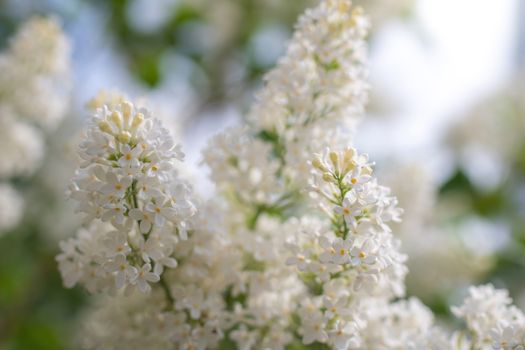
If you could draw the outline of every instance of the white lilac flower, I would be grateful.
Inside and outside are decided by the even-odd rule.
[[[452,308],[452,312],[466,322],[466,329],[449,334],[436,326],[432,326],[430,317],[414,319],[410,322],[412,326],[404,324],[406,335],[410,338],[407,342],[410,350],[425,348],[433,350],[448,348],[455,350],[481,349],[486,350],[521,350],[525,348],[525,316],[522,311],[511,305],[511,301],[506,290],[497,290],[491,284],[487,285],[469,288],[469,294],[464,300],[461,306]],[[411,327],[414,333],[419,334],[415,337],[406,331]],[[393,327],[384,327],[391,330],[395,331]],[[396,337],[400,332],[396,331]]]
[[[340,152],[326,151],[312,161],[313,178],[311,184],[313,199],[319,203],[321,209],[330,217],[336,238],[332,239],[325,236],[318,237],[319,252],[319,263],[332,263],[340,265],[348,265],[343,269],[357,274],[356,283],[360,285],[365,281],[381,281],[391,285],[396,294],[401,295],[403,282],[406,271],[404,264],[405,257],[399,251],[398,242],[393,237],[388,223],[398,217],[401,210],[396,207],[397,200],[389,195],[389,190],[377,184],[367,157],[359,154],[353,148],[347,148]],[[335,210],[329,210],[330,206],[335,206]],[[360,181],[359,176],[366,178]]]
[[[108,272],[113,274],[115,278],[115,283],[116,289],[122,288],[128,282],[135,279],[137,275],[137,269],[129,264],[127,260],[126,255],[122,254],[117,254],[113,259],[104,264],[104,267]]]
[[[491,332],[492,344],[494,350],[524,350],[525,346],[525,324],[519,324],[517,323],[513,325],[505,325],[501,324],[495,329]]]
[[[506,290],[497,290],[491,284],[482,286],[469,288],[469,294],[461,306],[452,308],[453,313],[457,316],[464,319],[472,335],[475,346],[481,346],[486,338],[492,338],[494,343],[494,349],[514,349],[525,344],[525,316],[522,311],[511,305],[512,301]],[[515,344],[512,348],[509,344]]]
[[[351,128],[355,122],[361,118],[368,96],[367,72],[365,65],[367,52],[365,39],[368,29],[368,21],[359,8],[353,8],[349,0],[336,0],[332,1],[321,1],[318,6],[309,10],[300,18],[286,53],[279,61],[277,65],[265,78],[266,86],[257,96],[257,100],[250,113],[251,127],[271,142],[285,164],[283,172],[301,187],[308,177],[307,163],[311,153],[330,145],[338,138],[338,125],[345,124]]]
[[[84,236],[91,234],[99,238],[92,242],[100,249],[88,255],[81,248],[79,252],[63,253],[58,257],[61,267],[68,275],[67,285],[75,284],[75,280],[86,282],[81,275],[76,279],[68,276],[76,265],[82,275],[88,266],[103,266],[106,271],[102,279],[114,279],[116,288],[137,286],[143,292],[149,292],[150,288],[148,282],[157,283],[165,267],[177,267],[177,262],[172,255],[178,240],[186,238],[190,220],[195,211],[187,185],[182,182],[172,170],[173,161],[182,160],[183,154],[157,120],[153,119],[146,109],[136,109],[132,103],[126,101],[116,106],[103,105],[93,116],[86,138],[80,145],[79,154],[83,164],[77,172],[70,189],[70,197],[78,202],[77,210],[86,214],[89,221],[100,220],[110,223],[117,230],[93,233],[91,228],[83,232]],[[110,289],[106,283],[102,283],[99,290]],[[72,241],[73,246],[81,243]]]
[[[70,78],[70,44],[55,20],[42,17],[34,17],[23,25],[12,39],[7,50],[0,55],[0,105],[10,110],[17,119],[25,119],[46,129],[51,129],[56,127],[65,114],[69,104]]]
[[[231,339],[236,342],[238,350],[248,350],[252,349],[255,345],[257,341],[257,336],[256,332],[248,331],[245,325],[241,325],[238,329],[231,332]]]
[[[151,264],[144,264],[138,271],[136,277],[136,284],[141,292],[147,293],[152,289],[148,282],[155,283],[159,281],[159,275],[151,271]]]
[[[320,312],[315,312],[317,313],[310,314],[308,318],[304,318],[300,331],[303,337],[302,339],[303,343],[307,345],[312,343],[316,341],[323,343],[327,341],[328,337],[325,328],[326,327],[325,320],[323,316]]]
[[[33,174],[40,165],[44,154],[44,136],[38,129],[26,123],[17,120],[9,113],[5,113],[1,108],[1,101],[0,103],[0,140],[2,140],[2,147],[0,150],[0,178],[7,179],[13,176],[27,176]]]
[[[361,334],[364,341],[362,348],[379,349],[403,349],[413,341],[416,336],[430,332],[433,325],[433,313],[418,300],[414,298],[389,303],[385,300],[370,299],[362,304],[363,317],[366,322],[366,326],[362,329]]]
[[[270,328],[267,335],[263,339],[261,346],[262,348],[267,349],[284,350],[288,344],[292,342],[293,338],[290,332],[283,327],[277,323],[274,323]]]
[[[312,199],[326,216],[331,226],[308,236],[290,236],[287,246],[292,255],[288,261],[297,265],[300,275],[310,287],[322,291],[321,296],[310,296],[318,299],[322,297],[322,303],[316,302],[308,304],[312,311],[299,313],[303,342],[318,341],[338,349],[355,348],[366,348],[366,340],[362,336],[367,322],[365,308],[370,298],[389,305],[391,298],[404,295],[404,278],[407,272],[404,255],[400,253],[398,241],[392,235],[389,223],[397,219],[401,211],[397,206],[397,200],[391,196],[388,189],[378,185],[367,157],[350,148],[346,148],[339,152],[327,150],[321,155],[312,160],[312,180],[311,185]],[[326,323],[312,321],[317,312],[322,312]]]
[[[75,237],[61,243],[62,252],[57,258],[66,287],[81,283],[90,291],[113,291],[121,286],[125,293],[137,288],[149,294],[134,293],[128,300],[123,292],[103,304],[103,308],[88,317],[90,328],[83,333],[85,349],[142,349],[146,348],[215,349],[232,342],[242,349],[284,349],[299,344],[342,349],[370,350],[443,349],[466,350],[474,347],[478,334],[463,337],[447,334],[433,325],[433,314],[416,299],[396,300],[404,296],[405,259],[390,226],[402,213],[389,189],[379,185],[367,156],[348,146],[352,140],[334,136],[345,115],[355,121],[363,110],[367,90],[364,75],[366,19],[345,0],[324,0],[301,18],[287,55],[270,75],[254,109],[249,127],[229,130],[212,140],[203,155],[220,192],[210,202],[200,204],[196,215],[188,188],[173,174],[174,158],[182,158],[179,149],[147,112],[123,101],[93,102],[99,107],[80,153],[82,165],[69,192],[93,223]],[[478,292],[456,311],[475,332],[483,331],[490,345],[522,344],[523,314],[511,306],[506,294],[490,290]],[[300,194],[307,177],[311,177],[311,201]]]
[[[367,239],[360,247],[354,246],[350,252],[351,259],[350,260],[352,265],[357,266],[363,264],[372,265],[376,262],[378,257],[376,256],[375,249],[377,249],[374,243],[371,239]]]
[[[211,178],[221,191],[228,192],[235,191],[238,198],[244,206],[254,203],[274,203],[282,190],[282,185],[276,177],[280,163],[271,157],[272,149],[270,145],[251,136],[246,129],[238,127],[229,129],[215,136],[209,143],[203,153],[204,161],[211,169]]]
[[[335,349],[340,350],[357,347],[360,343],[360,340],[356,338],[358,328],[356,324],[352,322],[347,323],[342,321],[337,321],[333,329],[330,333],[330,338],[333,344]]]

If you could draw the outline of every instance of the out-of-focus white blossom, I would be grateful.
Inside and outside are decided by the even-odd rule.
[[[455,125],[451,128],[448,139],[449,144],[459,157],[460,166],[475,186],[485,191],[494,189],[498,186],[502,185],[509,176],[509,171],[520,162],[523,156],[524,145],[522,136],[525,132],[525,72],[520,72],[510,84],[500,91],[487,97],[467,111],[466,115]]]
[[[393,0],[389,1],[373,0],[355,0],[352,2],[356,5],[362,6],[370,17],[372,26],[377,30],[384,24],[390,20],[401,17],[402,18],[410,14],[412,8],[415,4],[415,0]]]
[[[466,322],[466,329],[450,334],[434,325],[426,331],[422,329],[414,338],[410,345],[409,349],[441,349],[464,350],[474,349],[487,350],[523,350],[525,346],[525,316],[522,311],[513,306],[507,290],[497,290],[491,284],[469,288],[469,294],[460,306],[452,308],[452,312]]]
[[[23,176],[31,175],[38,167],[41,163],[44,153],[44,138],[42,133],[35,127],[27,123],[19,121],[9,116],[8,113],[4,114],[4,111],[0,111],[0,138],[2,147],[0,149],[0,178],[7,179],[14,176]]]
[[[446,216],[449,212],[456,213],[456,210],[446,203],[437,202],[437,184],[431,178],[430,174],[425,171],[420,164],[394,164],[385,169],[385,173],[391,174],[387,177],[387,182],[396,194],[401,206],[405,211],[402,222],[392,224],[395,234],[402,242],[402,251],[410,257],[407,263],[409,271],[406,282],[408,290],[423,299],[428,300],[448,293],[459,286],[466,286],[476,282],[479,277],[492,266],[492,261],[487,254],[477,247],[473,249],[462,243],[460,235],[464,232],[462,225],[452,224],[445,225]],[[427,273],[429,268],[433,270],[432,274]]]
[[[137,286],[143,293],[150,290],[148,282],[158,282],[164,267],[174,267],[178,264],[172,256],[175,244],[181,239],[187,239],[189,220],[196,210],[189,198],[190,188],[178,178],[173,168],[175,160],[182,160],[183,154],[165,129],[144,109],[137,109],[128,101],[114,106],[103,105],[94,115],[84,141],[80,144],[79,154],[82,162],[70,188],[70,196],[78,202],[77,210],[85,214],[87,222],[94,220],[111,223],[110,227],[103,229],[97,221],[90,229],[80,232],[78,237],[61,244],[63,253],[57,257],[67,287],[80,282],[93,292],[112,288],[109,279],[117,289]],[[84,246],[91,246],[91,251],[83,251]]]
[[[433,326],[434,318],[432,312],[418,300],[414,298],[390,303],[383,300],[372,299],[363,303],[363,312],[366,314],[367,326],[364,330],[362,337],[365,344],[362,348],[367,349],[390,350],[399,350],[406,349],[409,345],[414,343],[414,339],[421,334],[429,332]]]
[[[70,75],[70,52],[69,43],[56,21],[50,18],[34,17],[23,25],[11,41],[8,50],[0,55],[0,102],[3,107],[9,109],[16,117],[38,125],[46,129],[54,128],[60,121],[66,113],[69,103]]]
[[[466,322],[468,329],[471,334],[474,346],[480,348],[487,345],[492,345],[494,349],[514,350],[525,347],[525,316],[522,311],[512,305],[512,299],[508,296],[508,291],[495,289],[491,284],[482,286],[470,288],[468,297],[464,300],[461,306],[452,308],[453,313],[458,317],[463,318]]]
[[[57,126],[66,113],[69,105],[70,79],[69,43],[56,21],[50,18],[34,17],[24,23],[10,40],[7,49],[0,54],[0,180],[8,181],[16,177],[31,176],[41,166],[45,153],[45,133]],[[23,207],[23,200],[15,191],[7,185],[2,185],[2,201],[0,231],[13,227],[21,218]]]
[[[260,93],[251,114],[251,122],[261,129],[276,133],[280,136],[285,136],[287,129],[291,133],[298,133],[304,127],[324,120],[359,117],[363,111],[368,89],[364,64],[366,57],[366,47],[365,38],[368,26],[367,20],[357,8],[352,9],[350,1],[341,0],[322,1],[319,6],[309,10],[299,19],[296,29],[285,56],[280,59],[276,67],[265,78],[266,86]]]
[[[350,1],[344,0],[323,1],[316,7],[307,11],[299,20],[285,56],[280,59],[277,65],[265,78],[265,87],[257,96],[257,100],[250,113],[251,126],[254,131],[272,144],[274,153],[284,162],[282,172],[301,185],[307,178],[308,168],[307,163],[312,153],[327,146],[334,146],[337,138],[341,137],[338,130],[343,125],[351,128],[361,118],[368,96],[367,72],[365,65],[367,53],[366,37],[369,23],[360,8],[352,7]]]
[[[333,145],[349,136],[340,130],[346,130],[362,116],[367,98],[368,86],[365,79],[367,74],[364,64],[366,57],[366,45],[365,38],[368,26],[367,21],[358,8],[352,8],[348,0],[332,1],[323,1],[316,7],[309,10],[300,18],[286,54],[265,78],[266,86],[259,92],[256,102],[249,115],[250,122],[246,128],[230,129],[210,143],[205,153],[205,161],[212,170],[212,177],[222,188],[226,179],[236,185],[237,194],[244,202],[247,196],[260,206],[284,208],[293,192],[304,187],[308,178],[308,162],[312,153]]]
[[[210,177],[220,190],[227,192],[236,191],[237,200],[244,204],[251,203],[265,204],[275,202],[278,198],[283,186],[276,177],[280,162],[270,157],[271,145],[249,135],[244,128],[231,128],[215,136],[209,143],[203,154],[204,160],[211,170]]]
[[[6,231],[11,229],[17,225],[21,218],[23,213],[24,205],[24,201],[14,188],[6,183],[0,183],[0,234]]]

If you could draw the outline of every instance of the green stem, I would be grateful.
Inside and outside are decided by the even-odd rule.
[[[342,207],[346,193],[348,192],[348,190],[343,182],[343,180],[344,176],[341,176],[337,173],[333,175],[336,180],[339,191],[339,195],[337,197],[337,204]],[[343,214],[340,217],[338,221],[342,220],[342,224],[338,222],[337,226],[336,231],[340,233],[341,234],[343,239],[346,239],[349,233],[349,229]],[[342,229],[341,231],[341,227],[342,225]]]
[[[136,187],[137,181],[135,178],[132,182],[132,192],[133,206],[138,209],[137,188],[136,190]]]
[[[260,205],[259,204],[256,208],[255,212],[249,217],[246,224],[248,229],[252,231],[255,230],[257,223],[258,220],[260,216],[264,211],[264,207]]]
[[[170,288],[167,283],[163,276],[161,276],[160,279],[159,283],[161,287],[164,292],[166,298],[168,302],[168,305],[166,306],[166,310],[169,310],[173,308],[174,307],[175,299],[172,295],[171,292]]]
[[[168,302],[168,306],[165,308],[168,310],[172,309],[175,302],[175,300],[171,293],[170,289],[166,281],[163,276],[161,276],[159,282],[160,285],[163,291]],[[137,189],[136,188],[137,180],[134,179],[131,186],[131,192],[132,204],[134,208],[138,209]],[[147,239],[152,230],[151,228],[150,230],[147,234],[146,232],[145,238]],[[139,227],[141,222],[139,219],[138,223]]]

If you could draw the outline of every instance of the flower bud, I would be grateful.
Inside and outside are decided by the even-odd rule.
[[[325,182],[334,182],[334,178],[332,174],[327,172],[325,173],[324,173],[322,177]]]
[[[127,125],[132,112],[132,104],[128,101],[124,101],[126,102],[123,102],[121,107],[125,123]]]
[[[102,131],[109,134],[112,134],[112,130],[111,127],[107,121],[100,121],[98,124],[98,126],[100,129]]]
[[[335,169],[338,169],[338,156],[336,152],[333,151],[329,153],[330,162],[331,161]]]
[[[121,131],[117,137],[118,141],[126,144],[130,142],[131,138],[132,135],[127,131]]]
[[[110,119],[119,129],[122,128],[122,119],[119,112],[117,111],[115,111],[111,114]]]
[[[132,127],[133,129],[138,127],[144,120],[144,116],[143,114],[139,112],[135,116],[132,123]]]
[[[312,159],[312,166],[321,171],[326,172],[327,170],[325,166],[323,164],[320,158],[319,157]]]

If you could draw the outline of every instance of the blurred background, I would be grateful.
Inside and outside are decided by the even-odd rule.
[[[490,282],[509,289],[518,306],[525,308],[525,86],[525,72],[521,72],[525,57],[525,4],[517,0],[359,0],[371,19],[369,71],[372,89],[369,112],[357,129],[355,144],[376,162],[381,181],[391,186],[405,209],[404,222],[395,228],[409,257],[408,294],[418,296],[446,322],[450,317],[447,305],[457,303],[467,285]],[[63,289],[54,258],[58,250],[58,241],[74,234],[80,223],[65,200],[64,192],[75,167],[74,151],[78,132],[87,114],[85,104],[101,90],[121,92],[142,100],[166,123],[180,141],[187,155],[186,170],[195,180],[195,189],[206,198],[213,190],[200,163],[200,151],[211,134],[241,121],[263,77],[283,52],[297,17],[313,0],[1,0],[0,5],[0,46],[5,50],[18,27],[35,14],[55,17],[69,38],[71,47],[71,86],[66,97],[67,109],[61,123],[42,132],[46,152],[32,174],[0,175],[0,349],[69,349],[76,326],[88,301],[85,291]],[[7,136],[0,131],[0,149],[7,144]],[[15,190],[19,199],[7,201]]]

